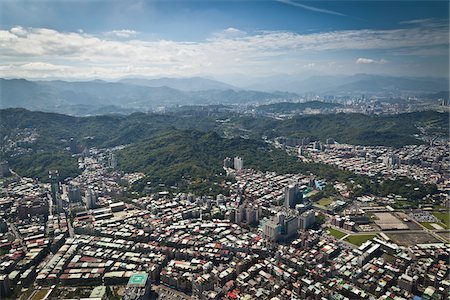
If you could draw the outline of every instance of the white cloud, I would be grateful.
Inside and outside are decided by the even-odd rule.
[[[65,68],[69,68],[66,66],[60,66],[43,62],[33,62],[25,64],[24,64],[19,67],[25,70],[36,71],[52,71],[61,70]]]
[[[214,38],[224,39],[229,38],[233,38],[242,37],[246,35],[247,33],[244,31],[231,27],[228,28],[215,34],[214,33]]]
[[[88,78],[97,77],[111,78],[129,75],[189,75],[202,73],[219,74],[245,73],[254,75],[271,72],[293,73],[299,65],[312,69],[320,68],[320,59],[308,59],[309,55],[318,56],[327,51],[333,55],[343,50],[373,51],[391,53],[395,50],[404,51],[448,47],[448,28],[444,26],[420,27],[386,30],[348,30],[306,34],[299,34],[281,31],[264,31],[250,34],[231,27],[213,35],[210,39],[193,42],[166,40],[147,40],[136,37],[137,32],[130,30],[117,30],[107,38],[103,35],[98,36],[82,32],[64,32],[43,28],[29,28],[15,27],[8,30],[0,30],[0,64],[3,74],[10,76],[25,77],[30,74],[34,76],[66,76],[73,77],[80,76]],[[355,62],[383,64],[387,61],[361,57]],[[135,36],[132,40],[120,38],[127,36]],[[307,64],[312,60],[318,64]]]
[[[386,62],[387,61],[383,59],[377,60],[372,59],[368,58],[358,58],[356,61],[357,64],[385,64]]]
[[[15,35],[19,37],[26,37],[27,33],[27,31],[20,26],[15,27],[11,28],[10,32]]]
[[[311,69],[315,67],[316,67],[316,63],[309,63],[303,66],[303,67],[307,69]]]
[[[136,31],[127,29],[123,29],[121,30],[115,30],[107,32],[106,33],[107,36],[113,36],[121,38],[129,38],[129,37],[137,35],[139,33]]]

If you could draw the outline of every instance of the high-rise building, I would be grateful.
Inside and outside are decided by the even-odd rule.
[[[266,220],[263,224],[263,231],[264,237],[268,240],[272,242],[288,239],[296,235],[298,231],[298,219],[296,216],[287,214],[283,212],[279,212],[276,216],[271,218],[272,219]]]
[[[284,206],[291,209],[295,208],[295,207],[297,203],[298,188],[297,184],[293,184],[286,187],[285,188],[285,195]]]
[[[242,223],[246,221],[246,215],[245,206],[243,205],[241,205],[236,209],[235,214],[235,220],[238,224]]]
[[[415,288],[415,282],[414,278],[406,274],[403,274],[399,277],[398,282],[398,286],[404,290],[409,291],[407,292],[412,292],[413,288]]]
[[[300,156],[304,156],[305,154],[305,150],[303,146],[300,146],[298,149],[298,155]]]
[[[63,201],[61,196],[58,192],[56,195],[56,210],[58,214],[63,213]]]
[[[398,156],[396,155],[390,155],[386,157],[385,157],[383,161],[385,165],[389,166],[387,167],[395,168],[399,166],[400,164],[400,160]]]
[[[300,230],[304,231],[311,227],[311,225],[313,225],[315,221],[315,215],[314,211],[310,210],[310,211],[305,212],[302,214],[300,216],[298,220],[298,226]]]
[[[90,188],[89,187],[86,191],[85,199],[87,208],[90,209],[92,209],[96,207],[96,203],[97,199],[95,192]]]
[[[322,145],[319,141],[315,141],[313,144],[313,149],[316,150],[321,151],[322,149]]]
[[[236,156],[234,159],[234,169],[237,170],[242,170],[244,165],[243,159],[240,157]]]
[[[280,224],[275,220],[271,219],[272,220],[267,220],[263,225],[263,234],[265,239],[269,241],[274,242],[278,241],[281,235],[281,230],[282,228]]]
[[[249,225],[253,225],[257,223],[258,223],[259,219],[258,209],[256,207],[248,206],[246,209],[246,223]]]
[[[61,189],[59,179],[59,174],[58,170],[50,170],[49,173],[49,179],[51,186],[51,192],[52,198],[55,204],[56,204],[57,195],[61,193]]]
[[[78,152],[78,147],[76,139],[72,137],[71,139],[70,137],[69,144],[70,150],[72,154],[77,154]]]
[[[77,202],[81,202],[82,200],[81,195],[81,191],[79,186],[69,186],[67,190],[69,201],[72,203]]]
[[[232,161],[230,157],[226,157],[223,161],[223,166],[225,169],[233,167],[232,166]]]
[[[117,159],[115,154],[111,152],[109,153],[108,162],[108,167],[112,168],[116,168],[117,166]]]
[[[286,237],[287,238],[289,238],[297,234],[298,228],[298,220],[296,216],[289,216],[285,218],[283,226],[283,230]]]

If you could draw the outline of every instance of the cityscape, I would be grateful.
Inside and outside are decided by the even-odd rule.
[[[289,300],[312,299],[445,300],[450,294],[449,5],[448,1],[394,1],[390,4],[372,1],[123,1],[4,1],[0,1],[0,266],[0,299],[36,300],[57,299],[110,299]]]

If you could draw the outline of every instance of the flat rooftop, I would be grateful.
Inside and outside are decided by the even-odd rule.
[[[135,273],[133,274],[132,274],[128,282],[127,286],[130,287],[145,287],[148,278],[148,274],[144,273]]]
[[[399,219],[391,213],[385,212],[381,213],[374,213],[374,215],[379,219],[374,221],[378,227],[379,226],[382,230],[393,230],[397,229],[398,230],[409,229],[409,227]]]

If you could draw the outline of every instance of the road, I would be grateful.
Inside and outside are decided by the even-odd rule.
[[[8,227],[10,228],[14,235],[16,239],[18,239],[22,247],[26,250],[27,250],[26,244],[25,243],[22,237],[16,227],[13,223],[7,222]]]

